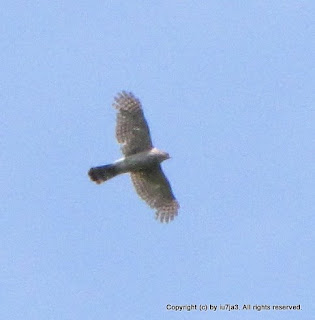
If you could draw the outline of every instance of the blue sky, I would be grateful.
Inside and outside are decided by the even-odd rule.
[[[314,21],[315,5],[313,1],[100,1],[7,1],[0,12],[1,30],[1,125],[0,288],[0,319],[93,319],[259,319],[262,314],[269,319],[310,319],[314,312],[314,152],[315,122]],[[164,225],[154,220],[154,212],[138,198],[126,174],[99,186],[88,180],[87,172],[90,167],[111,162],[121,156],[115,137],[115,111],[111,106],[114,96],[121,90],[131,91],[141,99],[155,146],[170,153],[172,158],[162,164],[181,206],[179,215],[172,224]],[[196,304],[281,305],[302,305],[302,311],[167,311],[167,304],[178,306]]]

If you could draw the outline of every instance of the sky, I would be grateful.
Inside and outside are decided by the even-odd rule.
[[[314,1],[92,1],[13,1],[3,2],[0,14],[1,37],[0,188],[0,319],[14,320],[67,319],[262,319],[310,319],[314,314],[314,223],[315,191],[314,141],[315,134]],[[167,225],[154,220],[154,211],[138,198],[127,174],[100,185],[93,184],[86,175],[90,167],[109,163],[121,157],[120,149],[115,139],[115,111],[112,105],[115,95],[122,90],[131,91],[141,100],[155,146],[169,153],[172,157],[161,165],[181,206],[178,217]],[[300,306],[302,310],[273,310],[278,306]],[[227,305],[233,306],[234,310],[222,310]],[[197,310],[188,311],[192,304]]]

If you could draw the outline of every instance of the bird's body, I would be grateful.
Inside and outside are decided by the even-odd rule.
[[[121,147],[124,157],[110,164],[92,168],[90,169],[88,174],[92,180],[99,184],[123,173],[130,173],[132,181],[139,196],[149,204],[153,208],[157,209],[156,216],[162,222],[168,222],[174,218],[178,211],[179,205],[172,192],[170,185],[161,168],[160,163],[170,158],[168,153],[153,147],[148,126],[143,114],[142,108],[139,100],[130,93],[122,92],[115,100],[114,106],[119,111],[117,115],[116,136],[119,143],[121,143]]]
[[[126,157],[124,157],[114,162],[123,172],[136,171],[138,170],[150,168],[152,166],[156,165],[169,158],[168,154],[155,148],[150,149],[152,150],[140,152]]]
[[[157,166],[163,161],[169,159],[169,155],[167,153],[157,149],[158,148],[152,148],[151,150],[147,151],[140,152],[135,154],[124,157],[115,161],[111,164],[106,165],[92,168],[89,171],[89,175],[92,180],[99,184],[108,180],[120,174],[139,171],[144,170],[149,170],[153,167]]]

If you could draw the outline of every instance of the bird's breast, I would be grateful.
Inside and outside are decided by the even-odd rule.
[[[126,172],[138,170],[147,168],[158,163],[159,163],[158,158],[153,154],[149,151],[146,151],[127,156],[124,158],[120,159],[115,162],[116,165],[119,166],[120,170]]]

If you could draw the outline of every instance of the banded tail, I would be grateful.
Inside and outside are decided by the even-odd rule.
[[[108,180],[114,177],[120,173],[114,164],[108,164],[110,165],[105,165],[97,167],[91,168],[88,173],[88,174],[90,177],[90,179],[98,184],[99,184]]]

